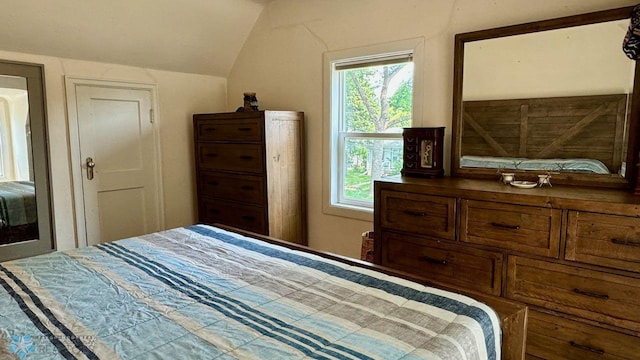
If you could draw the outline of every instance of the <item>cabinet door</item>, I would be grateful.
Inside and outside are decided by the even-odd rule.
[[[543,261],[514,256],[508,256],[507,297],[530,304],[626,328],[640,332],[640,279],[611,274]]]
[[[559,254],[559,246],[561,223],[561,210],[546,208],[468,200],[463,200],[462,205],[460,241],[492,246],[539,255],[557,258]]]
[[[265,196],[266,192],[265,178],[262,176],[238,174],[232,174],[217,172],[202,172],[200,178],[201,195],[209,196],[227,200],[238,201],[266,206],[266,200]]]
[[[383,213],[380,214],[382,227],[394,230],[423,235],[433,236],[449,240],[455,240],[455,198],[417,194],[412,193],[382,190],[381,194],[381,198]]]
[[[570,211],[568,216],[567,239],[565,259],[631,271],[640,272],[640,222],[638,218],[622,216],[575,211]]]
[[[421,238],[408,236],[392,232],[382,231],[382,265],[441,282],[472,289],[495,295],[500,295],[501,289],[501,279],[503,258],[502,254]]]
[[[263,130],[263,121],[261,117],[253,119],[215,119],[201,120],[196,123],[196,132],[198,137],[198,141],[218,141],[249,142],[262,142],[264,137]]]
[[[616,332],[574,321],[530,310],[529,313],[526,352],[528,356],[534,359],[561,360],[579,360],[596,359],[627,360],[638,359],[640,352],[640,338]]]
[[[260,234],[269,235],[266,210],[264,207],[239,203],[225,201],[218,199],[202,198],[200,204],[200,222],[207,224],[212,224],[219,223],[258,233]]]
[[[200,143],[198,146],[198,157],[200,169],[243,172],[257,174],[264,174],[264,153],[262,145],[254,144],[238,144],[216,143]]]

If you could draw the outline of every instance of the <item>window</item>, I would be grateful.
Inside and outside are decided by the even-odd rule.
[[[371,212],[373,205],[373,181],[400,174],[403,156],[402,129],[411,126],[414,117],[415,51],[415,42],[411,46],[401,45],[399,50],[371,49],[365,55],[334,54],[325,57],[325,64],[330,85],[325,87],[326,95],[330,100],[327,122],[329,126],[329,154],[325,154],[328,164],[329,176],[325,176],[325,189],[328,188],[325,207],[325,212],[333,213],[335,208]]]

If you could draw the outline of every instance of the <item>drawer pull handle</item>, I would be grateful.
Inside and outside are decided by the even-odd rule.
[[[237,129],[240,131],[249,131],[252,129],[248,127],[242,127]]]
[[[573,292],[582,295],[592,297],[604,300],[608,300],[609,296],[606,294],[582,290],[574,287]]]
[[[252,160],[253,158],[252,156],[244,155],[239,157],[241,158],[239,159],[246,160]]]
[[[248,221],[255,221],[255,217],[253,216],[252,216],[245,215],[241,217],[243,220]]]
[[[492,222],[491,225],[495,227],[503,228],[508,229],[517,230],[521,229],[519,225],[511,225],[499,223]]]
[[[242,186],[241,189],[243,190],[250,191],[248,190],[253,190],[254,188],[253,186],[245,185],[246,186]]]
[[[422,217],[426,216],[426,213],[424,212],[415,211],[411,210],[404,210],[404,213],[409,215],[418,217]]]
[[[447,263],[447,261],[445,260],[437,259],[426,256],[425,257],[424,255],[423,260],[429,263],[441,265],[446,265]]]
[[[210,181],[206,184],[213,186],[217,186],[219,185],[218,181]]]
[[[206,157],[213,158],[217,157],[219,155],[216,153],[209,153],[205,155]]]
[[[217,129],[213,127],[208,127],[203,130],[206,132],[210,132],[217,131]]]
[[[210,214],[219,214],[219,210],[215,209],[209,209],[208,212]]]
[[[640,242],[629,240],[627,240],[614,238],[610,240],[612,241],[611,242],[615,244],[620,245],[636,247],[640,247]]]
[[[573,341],[571,341],[569,342],[570,346],[583,350],[589,351],[595,353],[599,355],[604,355],[605,353],[605,351],[601,349],[595,348],[577,343]]]

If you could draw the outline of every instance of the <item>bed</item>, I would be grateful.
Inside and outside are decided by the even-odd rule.
[[[536,170],[550,172],[583,172],[597,174],[610,174],[610,170],[600,161],[595,159],[583,159],[579,158],[573,159],[551,158],[552,159],[537,159],[521,158],[482,156],[466,155],[461,157],[460,163],[461,167],[469,167],[488,168],[518,170]]]
[[[38,239],[37,209],[36,207],[35,190],[34,183],[29,181],[4,181],[0,183],[0,245],[34,239]]]
[[[627,94],[581,96],[467,101],[463,101],[463,130],[461,146],[461,167],[486,167],[525,170],[563,171],[625,175],[627,139],[629,129],[628,98]],[[474,160],[469,157],[482,158],[482,163]]]
[[[376,272],[364,263],[331,255],[322,256],[303,247],[263,237],[259,240],[218,227],[195,225],[104,244],[7,262],[0,264],[0,330],[0,358],[157,359],[293,359],[304,358],[327,359],[522,359],[526,307],[506,300],[478,295],[482,301],[393,276],[392,270],[378,268]]]

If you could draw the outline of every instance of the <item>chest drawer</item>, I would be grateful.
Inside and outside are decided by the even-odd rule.
[[[266,235],[268,235],[267,219],[266,208],[259,206],[255,206],[225,201],[217,199],[203,198],[200,203],[199,214],[199,218],[200,222],[207,224],[219,223]]]
[[[265,196],[266,192],[265,185],[265,179],[261,176],[233,174],[228,174],[216,172],[203,172],[200,177],[202,194],[223,199],[232,200],[256,204],[265,204]]]
[[[574,211],[570,211],[568,217],[566,253],[565,259],[626,270],[640,272],[640,220],[639,218]]]
[[[535,305],[634,330],[640,330],[640,279],[632,278],[542,261],[514,256],[508,256],[507,297]]]
[[[385,209],[381,216],[381,226],[390,229],[418,234],[434,236],[450,240],[455,240],[455,198],[415,194],[411,193],[382,190],[381,195],[382,209]]]
[[[245,120],[236,119],[228,120],[222,119],[216,120],[206,120],[198,122],[196,130],[199,141],[206,141],[261,142],[263,141],[263,124],[261,119],[243,119]]]
[[[557,258],[559,254],[559,245],[561,225],[561,210],[545,208],[468,200],[462,200],[461,207],[461,229],[460,240],[466,242],[493,246],[506,249]]]
[[[549,315],[530,310],[528,320],[527,343],[526,349],[527,355],[548,360],[572,360],[605,359],[628,360],[637,359],[640,352],[640,338],[635,337],[596,327],[562,318]]]
[[[234,144],[212,143],[202,143],[198,145],[198,158],[201,169],[214,170],[238,171],[259,174],[264,173],[264,156],[262,146],[255,144]]]
[[[414,237],[383,231],[382,236],[382,265],[442,282],[476,290],[495,295],[499,295],[501,291],[502,254],[481,250],[465,248],[462,246]]]

